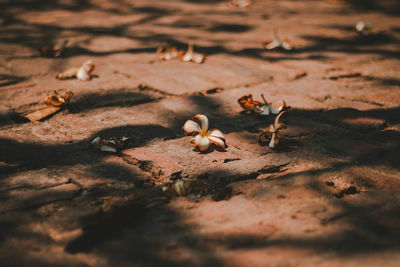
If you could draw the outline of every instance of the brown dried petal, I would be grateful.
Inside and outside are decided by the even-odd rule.
[[[242,106],[241,107],[247,111],[251,111],[254,112],[257,107],[259,107],[263,106],[263,103],[259,101],[253,100],[252,95],[251,94],[243,96],[238,99],[238,103]]]
[[[54,95],[48,96],[45,100],[45,102],[47,105],[58,106],[56,107],[65,105],[69,103],[71,98],[73,95],[74,94],[70,91],[67,92],[63,95],[58,94],[55,90]]]
[[[59,74],[57,74],[56,79],[68,79],[75,78],[78,72],[79,68],[72,68],[70,69],[69,69]]]
[[[48,107],[32,112],[25,115],[22,115],[26,118],[33,122],[40,120],[51,115],[55,113],[61,109],[60,107],[48,106]]]

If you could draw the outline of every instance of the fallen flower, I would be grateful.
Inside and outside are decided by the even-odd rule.
[[[288,108],[285,101],[283,99],[280,107],[276,109],[270,106],[270,105],[266,100],[262,93],[261,95],[263,99],[264,103],[261,102],[253,99],[251,94],[243,96],[242,97],[238,99],[238,102],[245,111],[259,113],[260,115],[264,115],[277,114],[283,110],[287,109]]]
[[[70,91],[67,92],[63,95],[58,94],[55,90],[53,95],[47,97],[44,102],[48,105],[47,107],[36,110],[32,112],[30,112],[24,115],[23,116],[32,122],[40,120],[53,114],[59,111],[61,108],[69,103],[73,95],[74,94]]]
[[[284,111],[280,113],[279,113],[274,120],[273,124],[269,125],[266,130],[260,133],[259,138],[259,144],[261,145],[265,145],[269,140],[269,144],[268,144],[270,148],[276,148],[279,143],[279,130],[284,128],[287,127],[283,124],[279,122],[280,118],[284,114],[288,112]]]
[[[182,51],[178,51],[176,47],[171,47],[159,46],[156,52],[160,59],[168,61],[169,60],[177,59],[182,57],[184,52]]]
[[[111,152],[115,153],[119,150],[125,148],[130,138],[128,137],[122,136],[124,137],[112,137],[108,139],[100,138],[102,137],[97,137],[92,141],[90,145],[91,147],[99,150],[105,152]]]
[[[289,41],[285,39],[285,40],[282,41],[279,37],[277,31],[274,31],[274,39],[272,40],[263,42],[263,45],[264,49],[270,50],[279,49],[288,50],[292,50],[293,48],[293,47]]]
[[[243,8],[247,7],[251,5],[251,0],[231,0],[228,4],[228,5],[236,7]]]
[[[264,103],[265,104],[258,109],[261,110],[261,111],[260,115],[267,115],[267,116],[271,114],[277,114],[286,109],[287,109],[286,101],[282,100],[282,104],[276,109],[275,109],[271,106],[270,105],[266,100],[263,95],[262,93],[261,96],[263,99]]]
[[[95,67],[95,66],[91,60],[88,60],[84,62],[80,68],[72,68],[65,71],[63,73],[57,74],[56,79],[65,79],[76,78],[80,80],[84,80],[89,81],[92,77],[91,73],[92,73]]]
[[[360,35],[367,36],[373,34],[374,32],[373,26],[362,21],[360,21],[356,24],[355,29]]]
[[[40,56],[51,57],[57,57],[61,56],[65,49],[66,45],[68,42],[68,40],[64,40],[54,45],[50,45],[42,46],[39,48],[39,53],[42,55]]]
[[[189,42],[188,44],[188,48],[185,54],[183,55],[182,60],[186,62],[192,61],[193,62],[200,64],[204,62],[205,58],[206,55],[203,53],[198,53],[194,52],[194,48],[193,42]]]
[[[192,141],[197,149],[202,152],[206,151],[210,147],[211,143],[224,150],[226,146],[225,138],[221,131],[216,129],[208,130],[209,123],[208,118],[204,115],[199,114],[195,116],[194,115],[193,120],[189,120],[184,124],[183,129],[186,135],[190,135],[198,133],[192,140]],[[195,121],[196,120],[200,122],[201,126]]]

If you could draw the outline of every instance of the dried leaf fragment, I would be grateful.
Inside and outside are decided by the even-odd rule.
[[[91,143],[90,146],[95,149],[105,152],[110,152],[115,153],[127,146],[128,140],[131,138],[127,137],[123,136],[124,137],[113,137],[106,139],[100,137],[96,137]]]
[[[279,122],[279,121],[283,114],[288,113],[285,111],[280,112],[275,118],[273,123],[268,126],[265,131],[261,132],[259,136],[259,144],[262,145],[268,144],[270,148],[276,148],[279,143],[279,130],[285,128],[286,126],[282,123]]]
[[[198,53],[194,52],[194,47],[193,42],[189,42],[188,44],[188,48],[185,54],[183,55],[182,60],[186,62],[192,61],[193,62],[200,64],[204,62],[205,58],[206,55],[203,53]]]
[[[219,130],[215,129],[208,130],[209,124],[208,118],[205,115],[199,114],[195,116],[194,115],[193,120],[189,120],[184,124],[183,129],[186,135],[192,135],[198,133],[192,140],[195,146],[199,151],[204,152],[208,150],[212,144],[221,149],[225,149],[226,145],[225,138],[223,134]]]
[[[68,40],[64,40],[54,45],[50,45],[42,46],[39,48],[39,52],[41,56],[50,57],[57,57],[61,56],[65,49],[66,45],[68,42]]]
[[[72,68],[65,71],[59,74],[57,74],[56,79],[67,79],[76,78],[80,80],[84,80],[89,81],[92,77],[92,73],[95,67],[94,63],[90,60],[86,60],[79,68]]]
[[[61,109],[61,107],[49,106],[44,108],[43,108],[27,114],[22,116],[28,119],[32,122],[38,121],[53,114],[57,112]]]
[[[292,50],[293,48],[292,44],[287,40],[283,40],[283,41],[276,39],[275,39],[271,41],[265,41],[263,44],[264,49],[271,50],[277,49],[288,50]]]

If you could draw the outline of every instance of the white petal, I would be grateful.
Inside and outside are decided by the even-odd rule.
[[[100,148],[101,151],[108,152],[115,152],[113,153],[117,152],[116,148],[106,145],[102,145]]]
[[[201,125],[201,130],[205,132],[209,131],[208,130],[208,128],[209,124],[208,119],[205,115],[199,114],[197,114],[194,118],[198,119],[200,121]]]
[[[205,55],[203,54],[198,53],[194,53],[193,56],[192,60],[196,63],[200,64],[203,63],[204,59],[205,59]]]
[[[193,56],[193,54],[191,53],[187,53],[189,52],[185,53],[183,57],[182,56],[182,60],[187,62],[192,60]]]
[[[214,130],[210,130],[209,135],[215,137],[220,138],[224,140],[225,140],[225,138],[222,132],[217,129],[212,129]]]
[[[267,127],[266,132],[273,133],[275,132],[275,129],[273,124],[271,124]]]
[[[269,107],[269,108],[271,112],[271,114],[277,114],[281,111],[278,109],[279,110],[272,108],[274,107]]]
[[[281,45],[282,45],[282,47],[286,50],[292,50],[293,47],[292,46],[289,42],[285,40],[286,41],[283,41]]]
[[[266,49],[271,50],[277,48],[282,46],[280,45],[282,45],[280,41],[276,40],[273,40],[273,41],[265,45],[265,47]]]
[[[204,151],[208,149],[210,144],[209,140],[208,139],[208,138],[200,136],[202,135],[197,135],[195,138],[195,147],[197,147],[200,151]]]
[[[260,110],[261,110],[263,111],[259,114],[262,115],[268,116],[270,113],[270,107],[266,105],[265,105],[261,107],[260,106]]]
[[[216,137],[212,136],[208,136],[208,139],[217,146],[221,148],[225,148],[226,144],[225,146],[225,142],[224,139],[223,139]]]
[[[188,49],[184,56],[183,56],[182,60],[185,61],[190,61],[192,60],[194,55],[193,52],[193,44],[194,43],[190,42],[188,44]]]
[[[279,129],[284,127],[284,124],[280,123],[279,121],[282,115],[288,112],[284,111],[282,111],[282,112],[278,114],[274,120],[274,124],[273,122],[274,128],[275,130],[279,130]]]
[[[269,144],[270,149],[271,148],[275,148],[278,143],[278,141],[277,137],[275,133],[273,133],[272,136],[271,140]]]
[[[90,80],[90,74],[87,73],[83,67],[79,68],[79,69],[76,76],[77,76],[77,79],[82,80]]]
[[[191,134],[202,131],[199,125],[199,124],[192,120],[187,120],[189,121],[186,121],[183,127],[182,127],[185,132],[185,134]]]
[[[97,137],[93,140],[91,144],[94,144],[92,145],[97,144],[100,142],[100,137],[99,136]]]

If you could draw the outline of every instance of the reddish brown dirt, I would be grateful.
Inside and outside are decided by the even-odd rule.
[[[242,9],[229,6],[223,1],[191,1],[17,0],[0,2],[0,266],[349,266],[400,266],[400,51],[400,5],[398,1],[254,1],[250,7]],[[291,107],[287,115],[280,148],[276,150],[258,144],[257,136],[274,118],[242,113],[236,99],[250,93],[259,101],[261,93],[277,107],[283,98]],[[194,150],[181,128],[184,122],[199,113],[208,115],[211,125],[226,134],[227,150],[201,153]],[[74,92],[71,103],[63,110],[51,117],[35,122],[25,122],[16,112],[37,106],[55,90]],[[207,53],[204,64],[160,60],[155,53],[158,46],[165,42],[184,50],[188,41],[194,41],[196,51]],[[90,150],[89,143],[96,137],[131,137],[126,148],[119,153],[111,154]],[[94,80],[55,80],[56,74],[72,67],[78,67],[89,58],[96,64]],[[262,48],[262,42],[272,38],[274,29],[296,47],[293,51],[267,51]],[[59,58],[40,57],[37,49],[40,45],[69,39],[65,53]],[[164,185],[179,179],[193,180],[189,196],[177,197],[175,193],[161,191]],[[374,25],[377,34],[363,37],[354,31],[354,25],[361,20]]]

